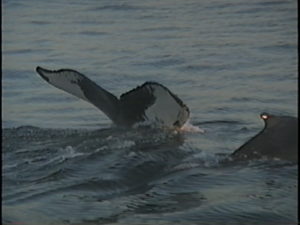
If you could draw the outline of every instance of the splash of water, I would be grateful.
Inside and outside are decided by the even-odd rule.
[[[201,128],[190,123],[190,120],[188,120],[180,129],[179,131],[187,132],[198,133],[204,133],[205,131]]]

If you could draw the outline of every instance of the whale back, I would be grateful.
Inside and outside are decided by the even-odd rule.
[[[232,155],[233,159],[250,159],[263,157],[263,156],[282,159],[294,162],[298,162],[298,118],[286,116],[276,116],[272,115],[262,114],[261,116],[264,120],[265,125],[262,131],[261,131],[256,135],[236,150]]]

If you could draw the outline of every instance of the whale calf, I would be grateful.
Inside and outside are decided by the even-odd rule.
[[[264,157],[271,158],[276,158],[286,160],[293,162],[298,163],[298,118],[287,116],[277,116],[266,113],[262,113],[260,116],[263,120],[265,125],[263,129],[258,134],[253,137],[240,147],[230,156],[234,159],[251,159]]]
[[[149,124],[155,124],[155,126],[173,128],[179,128],[183,126],[188,119],[190,114],[189,108],[183,103],[181,99],[164,86],[156,82],[146,82],[132,90],[123,94],[118,98],[114,95],[101,87],[82,74],[74,70],[69,69],[49,70],[38,66],[35,71],[46,81],[56,87],[69,93],[94,105],[110,118],[118,126],[130,127],[136,124],[142,123]]]

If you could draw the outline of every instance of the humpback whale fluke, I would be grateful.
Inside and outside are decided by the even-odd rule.
[[[146,82],[132,90],[121,95],[119,99],[111,93],[101,87],[82,74],[74,70],[69,69],[49,70],[37,66],[36,70],[39,75],[50,84],[75,96],[91,103],[107,115],[116,125],[123,126],[132,126],[138,123],[149,122],[157,126],[179,128],[189,119],[189,109],[181,100],[166,87],[156,82]]]
[[[267,113],[263,113],[259,116],[264,120],[265,125],[262,131],[261,131],[235,151],[231,156],[235,159],[248,159],[259,158],[264,156],[273,158],[277,158],[294,162],[298,163],[298,118],[287,116],[279,116],[271,115]]]

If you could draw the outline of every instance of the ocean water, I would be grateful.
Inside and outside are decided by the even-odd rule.
[[[297,74],[297,1],[261,0],[246,1],[236,0],[139,1],[135,0],[113,1],[74,1],[3,0],[2,5],[2,94],[2,223],[7,224],[247,224],[296,224],[298,220],[298,165],[280,160],[261,159],[240,163],[222,164],[223,159],[262,129],[263,123],[259,117],[260,112],[267,112],[279,115],[297,116],[298,79]],[[114,127],[106,116],[92,105],[53,87],[40,78],[35,71],[36,65],[51,69],[69,68],[77,70],[117,96],[147,81],[156,81],[166,86],[189,106],[191,113],[190,124],[206,132],[188,131],[176,133],[167,131],[140,129],[122,129]]]

